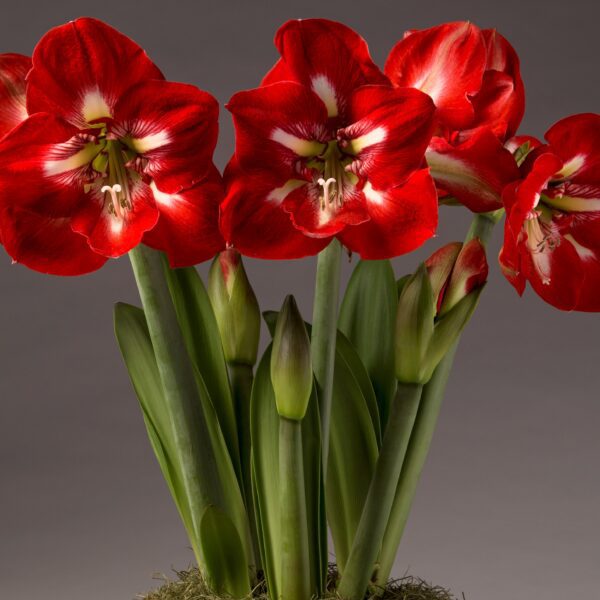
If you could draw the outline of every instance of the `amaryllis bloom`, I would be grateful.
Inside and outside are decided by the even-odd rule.
[[[233,115],[237,137],[235,154],[225,174],[228,191],[222,210],[222,229],[227,240],[245,254],[265,258],[296,258],[317,253],[336,237],[350,250],[370,259],[389,257],[410,251],[432,236],[437,226],[437,202],[435,188],[424,162],[424,151],[430,140],[435,106],[426,94],[414,89],[395,89],[371,60],[365,40],[346,26],[328,20],[312,19],[287,22],[277,33],[275,41],[282,57],[263,80],[261,87],[235,94],[227,106]]]
[[[482,30],[469,22],[452,22],[421,31],[411,31],[392,49],[385,66],[385,72],[394,85],[415,87],[429,94],[437,107],[437,128],[426,154],[432,175],[441,191],[476,212],[492,211],[502,207],[501,194],[503,187],[518,175],[513,157],[503,146],[504,142],[514,135],[523,117],[525,101],[518,56],[506,39],[494,30]]]
[[[28,116],[25,101],[26,76],[31,67],[31,58],[22,55],[9,53],[0,55],[0,139]]]
[[[546,134],[547,145],[538,145],[526,158],[522,166],[523,178],[507,186],[503,195],[507,216],[505,226],[504,245],[500,254],[500,263],[504,274],[521,295],[528,281],[539,296],[555,307],[566,310],[600,311],[600,114],[581,114],[565,118],[554,125]]]
[[[83,18],[51,30],[41,39],[32,56],[33,66],[27,77],[26,104],[29,117],[6,135],[0,144],[0,219],[4,244],[11,257],[31,268],[53,274],[74,275],[98,269],[109,257],[118,257],[142,242],[166,252],[173,267],[187,265],[208,259],[224,246],[218,230],[218,206],[222,196],[222,182],[211,158],[217,135],[218,104],[213,97],[191,85],[167,82],[142,49],[130,39],[98,20]]]

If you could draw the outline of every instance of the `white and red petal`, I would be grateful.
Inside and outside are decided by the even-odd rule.
[[[96,253],[89,247],[84,237],[72,231],[70,219],[63,217],[54,218],[31,210],[21,208],[17,205],[4,203],[0,212],[0,228],[2,232],[2,241],[7,252],[15,262],[20,263],[29,268],[47,274],[70,276],[80,275],[97,270],[106,262],[107,258]],[[13,183],[0,182],[1,189],[16,191]]]
[[[130,207],[121,210],[119,216],[110,210],[110,205],[113,201],[110,193],[96,189],[89,192],[77,211],[72,217],[71,226],[74,231],[86,237],[90,248],[105,257],[114,258],[121,256],[139,244],[145,233],[154,227],[158,221],[159,215],[152,191],[149,186],[140,180],[128,182]]]
[[[90,18],[81,18],[50,30],[40,41],[33,52],[33,67],[28,76],[27,107],[29,113],[46,112],[60,116],[81,128],[94,121],[111,117],[117,102],[135,84],[150,79],[163,79],[162,73],[148,57],[142,48],[126,36],[101,21]]]
[[[438,221],[438,213],[437,196],[434,184],[426,168],[414,173],[403,185],[383,191],[374,190],[367,182],[363,190],[370,219],[359,225],[346,227],[337,237],[350,250],[369,260],[389,258],[410,252],[418,247],[435,234]]]
[[[377,189],[387,189],[400,184],[408,178],[411,173],[422,166],[425,151],[431,139],[434,123],[435,106],[427,95],[415,89],[397,89],[384,86],[363,86],[352,95],[348,114],[353,124],[337,132],[344,151],[356,156],[356,160],[349,169],[360,177],[368,179],[372,186]]]
[[[282,208],[282,203],[288,193],[294,189],[295,185],[279,186],[277,179],[270,170],[259,170],[241,171],[234,157],[225,172],[225,179],[227,186],[226,198],[221,206],[221,230],[226,241],[247,256],[269,259],[294,259],[316,254],[330,242],[329,238],[311,238],[299,231],[292,223],[289,214]],[[306,186],[308,182],[296,181],[296,186]]]
[[[315,93],[300,84],[292,82],[282,82],[251,90],[239,92],[232,97],[227,106],[233,115],[236,132],[236,159],[243,169],[258,168],[266,168],[279,175],[283,182],[293,176],[302,177],[302,173],[297,171],[298,159],[313,157],[323,153],[327,143],[331,138],[332,132],[327,130],[327,111],[324,104]]]
[[[430,282],[438,311],[441,305],[443,298],[443,292],[447,285],[455,263],[458,256],[463,246],[462,242],[452,242],[440,248],[431,255],[425,262],[427,269]]]
[[[214,97],[192,85],[156,80],[144,81],[129,89],[128,93],[120,98],[114,108],[114,123],[109,129],[109,134],[122,139],[144,162],[144,173],[155,181],[159,189],[167,193],[174,193],[190,187],[205,176],[212,168],[212,155],[216,144],[218,132],[218,104]]]
[[[490,130],[481,129],[459,144],[453,145],[443,138],[434,137],[426,153],[426,159],[431,169],[431,173],[438,186],[474,212],[486,212],[502,208],[501,196],[503,188],[510,182],[519,179],[519,171],[513,156],[502,144]]]
[[[26,76],[31,67],[31,58],[18,54],[9,53],[0,55],[0,138],[28,117],[25,102]]]
[[[470,98],[480,90],[486,63],[486,49],[481,31],[474,24],[466,22],[454,22],[441,25],[424,30],[411,32],[392,49],[385,64],[385,72],[395,86],[417,88],[431,96],[438,110],[438,117],[442,124],[452,129],[462,129],[471,126],[474,115],[474,111]]]
[[[524,87],[520,72],[520,63],[517,53],[507,40],[495,30],[491,29],[482,30],[482,35],[486,46],[487,60],[481,89],[473,99],[475,111],[474,127],[481,126],[488,126],[503,140],[514,135],[523,118],[525,107],[525,96]]]
[[[368,84],[389,84],[387,78],[372,61],[367,44],[363,38],[350,28],[340,23],[323,19],[290,20],[277,31],[275,43],[282,57],[264,79],[261,85],[267,85],[281,81],[295,81],[314,91],[326,105],[329,117],[342,117],[345,113],[350,96],[357,87]]]
[[[209,259],[225,248],[225,244],[219,229],[219,206],[224,194],[222,177],[213,165],[208,175],[192,187],[176,193],[169,194],[159,191],[154,182],[150,184],[156,205],[160,215],[155,227],[144,235],[143,242],[147,245],[165,252],[172,268],[191,266]]]
[[[590,113],[583,113],[564,118],[555,124],[546,132],[545,136],[554,153],[562,159],[564,163],[559,177],[576,183],[600,185],[600,114]]]

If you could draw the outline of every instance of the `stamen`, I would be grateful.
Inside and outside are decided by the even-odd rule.
[[[319,178],[317,181],[318,185],[323,186],[323,193],[321,205],[321,209],[324,211],[328,204],[333,201],[329,196],[329,188],[332,183],[337,185],[337,179],[331,177],[326,180],[323,178]]]
[[[115,184],[113,185],[106,185],[101,188],[101,193],[109,193],[111,197],[111,203],[109,206],[109,212],[113,213],[116,217],[121,218],[123,217],[122,207],[118,197],[118,194],[122,192],[122,188],[120,184]]]

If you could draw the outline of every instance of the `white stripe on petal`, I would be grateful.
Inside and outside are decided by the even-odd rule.
[[[98,88],[95,88],[87,92],[83,98],[81,108],[82,115],[86,123],[88,123],[94,120],[112,116],[111,110],[106,100]]]
[[[312,90],[316,93],[326,106],[328,115],[330,117],[334,117],[338,116],[338,106],[336,92],[330,80],[324,75],[320,75],[312,78]]]
[[[380,206],[384,205],[385,201],[385,197],[383,193],[374,189],[370,183],[371,182],[367,182],[363,188],[363,192],[368,202],[372,204]]]
[[[144,154],[164,146],[171,142],[171,138],[167,130],[162,130],[145,136],[140,138],[132,138],[129,143],[130,147],[139,154]]]
[[[307,183],[307,181],[290,179],[282,186],[278,188],[273,189],[267,196],[267,200],[277,205],[281,204],[290,193]]]
[[[324,150],[324,144],[314,141],[303,139],[287,132],[280,128],[277,128],[272,131],[270,138],[274,141],[282,145],[291,150],[299,156],[304,157],[310,157],[317,156]]]
[[[365,134],[356,138],[349,140],[347,150],[356,155],[366,148],[382,142],[387,138],[387,131],[385,127],[379,126],[372,129],[372,130]]]
[[[168,208],[172,208],[180,198],[177,194],[168,194],[163,192],[158,189],[154,181],[149,184],[155,200],[158,205]]]
[[[585,261],[596,259],[596,254],[591,250],[582,245],[575,240],[571,234],[567,234],[562,237],[566,240],[572,244],[580,258]]]
[[[556,178],[569,178],[583,167],[586,161],[586,156],[581,154],[575,156],[563,165],[562,169],[556,174]]]
[[[45,161],[44,166],[44,174],[49,177],[60,175],[80,168],[90,163],[99,152],[100,148],[97,144],[90,143],[85,145],[82,149],[71,155],[61,159],[50,159]],[[63,151],[69,147],[70,142],[63,144],[64,148],[56,147],[55,150],[58,155]]]

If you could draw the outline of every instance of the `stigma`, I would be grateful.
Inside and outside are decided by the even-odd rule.
[[[108,212],[116,217],[116,218],[121,219],[125,216],[125,210],[130,209],[130,204],[127,199],[123,194],[123,187],[118,183],[111,185],[104,185],[101,189],[102,193],[110,195],[111,200],[108,206]]]

